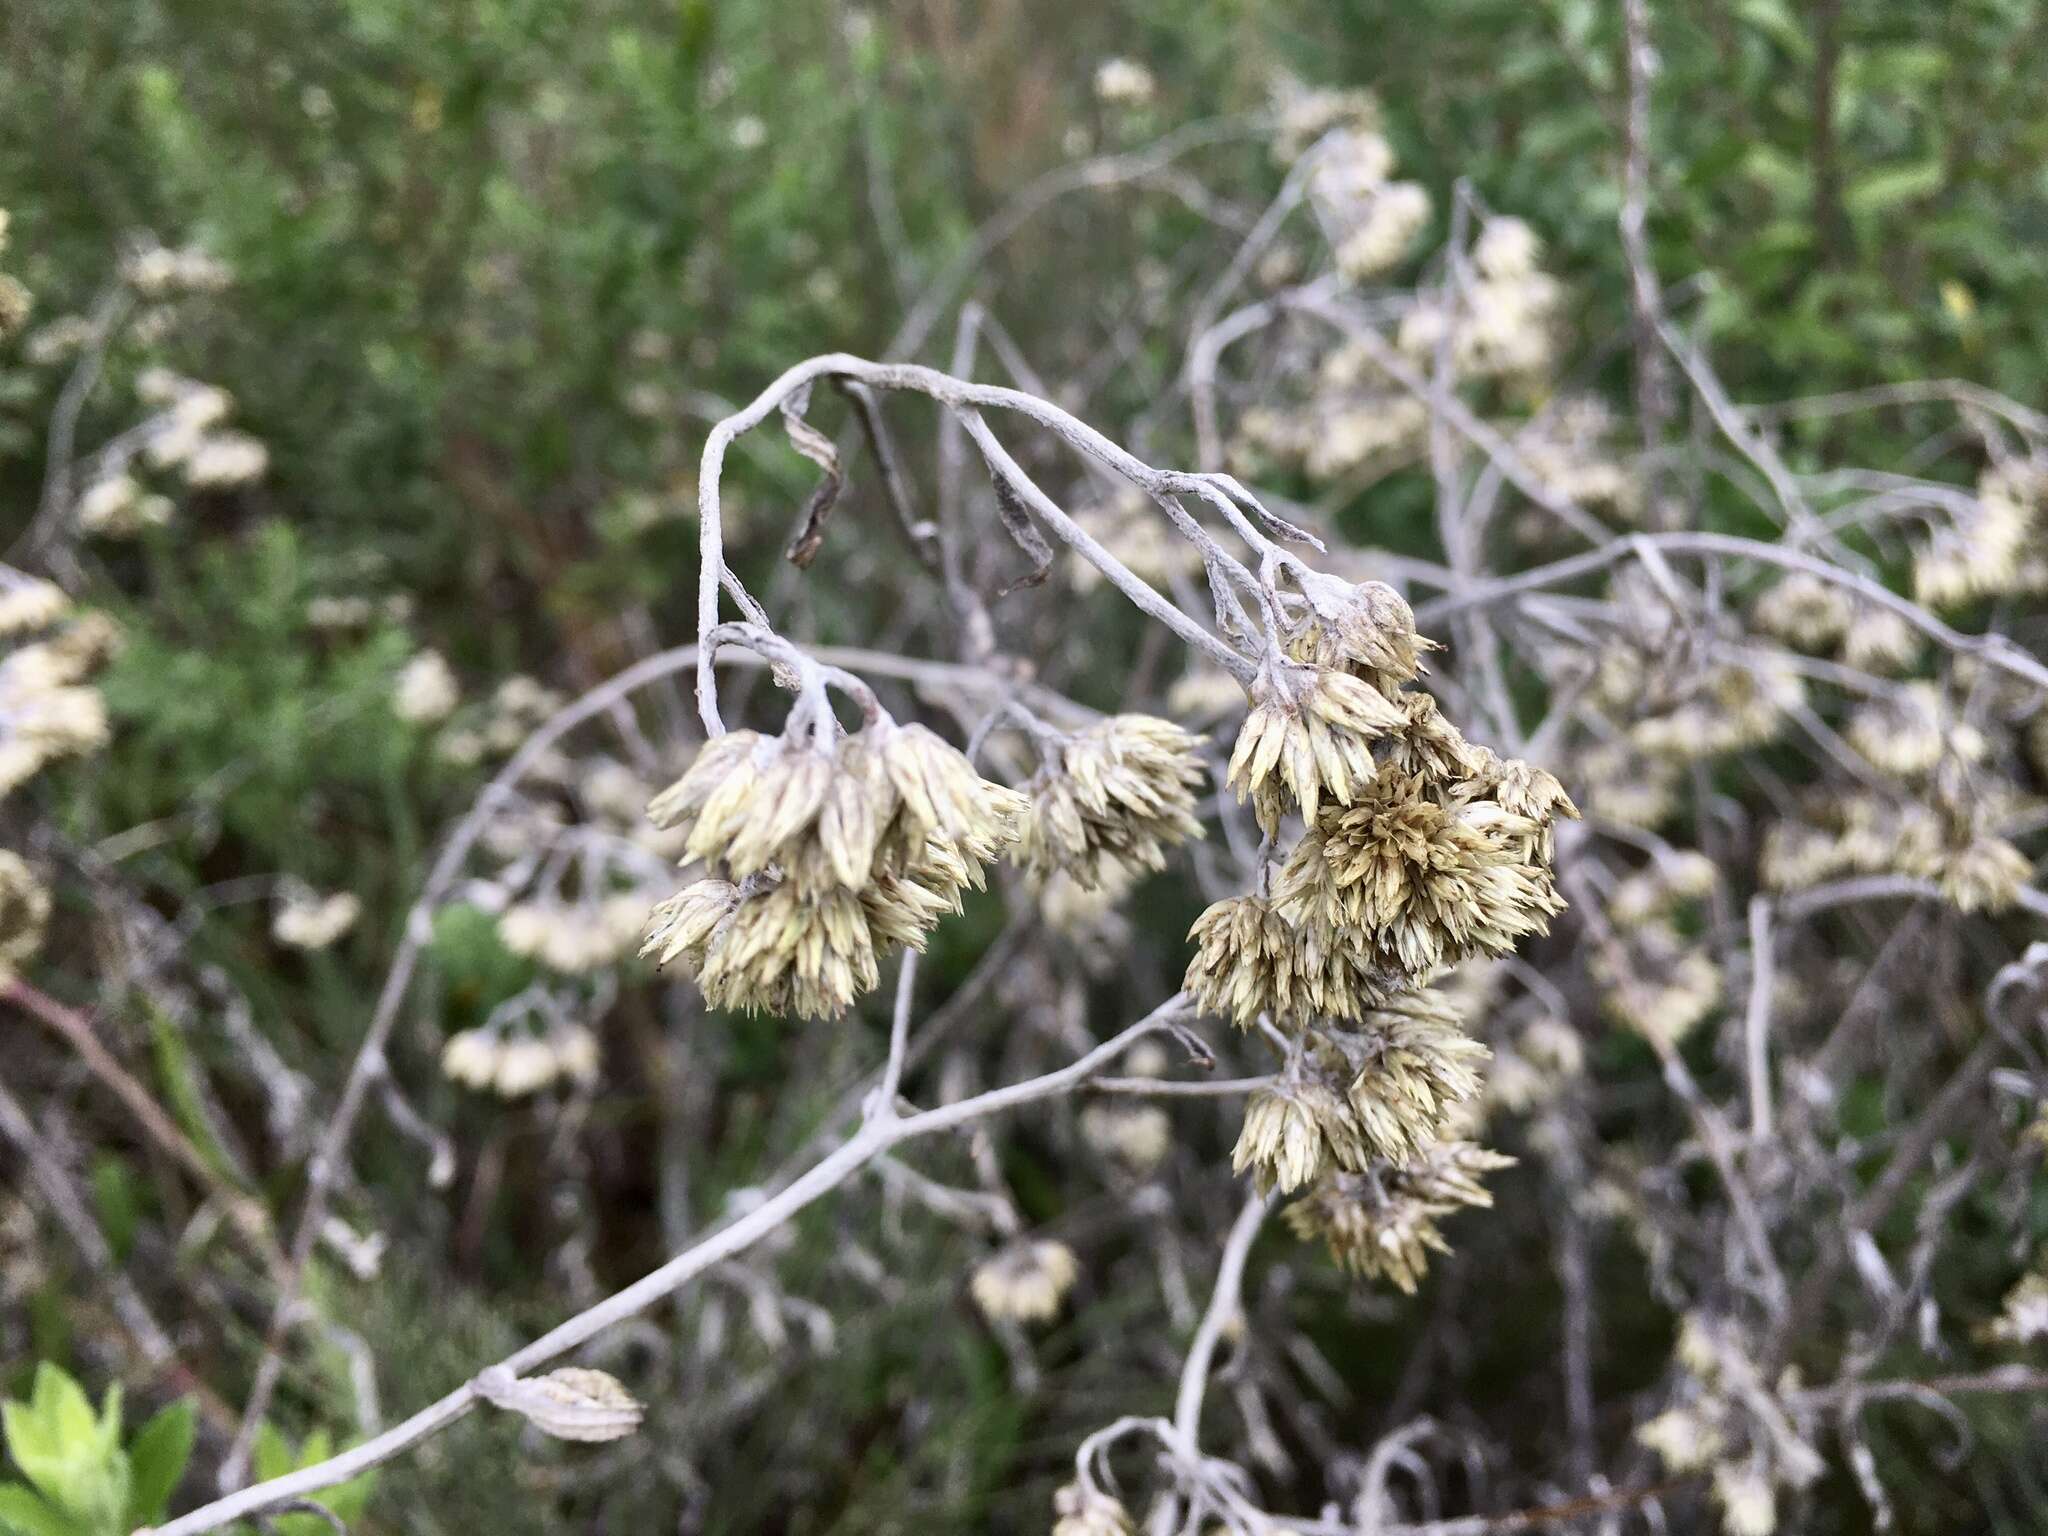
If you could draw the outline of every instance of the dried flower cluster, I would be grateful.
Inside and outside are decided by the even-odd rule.
[[[33,295],[22,281],[10,273],[0,271],[0,342],[10,341],[27,323],[34,307]],[[6,254],[10,216],[7,210],[0,208],[0,255]]]
[[[546,1013],[537,1032],[525,1021],[509,1017],[452,1035],[442,1047],[441,1070],[451,1081],[507,1099],[526,1097],[561,1080],[586,1086],[597,1078],[600,1053],[597,1037],[589,1028],[553,1013]]]
[[[1164,868],[1164,851],[1202,834],[1194,810],[1194,790],[1205,778],[1197,739],[1170,721],[1143,715],[1117,715],[1066,736],[1048,751],[1046,763],[1027,787],[1032,802],[1018,857],[1037,886],[1061,875],[1084,890],[1127,887],[1139,874]]]
[[[50,892],[20,855],[8,850],[0,850],[0,982],[9,978],[37,953],[42,943],[51,909]]]
[[[1057,1490],[1054,1497],[1055,1519],[1051,1536],[1132,1536],[1135,1528],[1128,1511],[1118,1499],[1096,1490],[1069,1483]]]
[[[336,892],[322,897],[310,891],[295,890],[280,904],[272,919],[272,936],[279,944],[312,952],[329,948],[353,928],[361,913],[361,901],[350,892]]]
[[[648,807],[654,824],[679,833],[686,862],[700,861],[720,873],[707,873],[656,907],[643,951],[666,964],[680,959],[715,1007],[809,1017],[832,1017],[879,983],[879,960],[896,946],[919,948],[940,916],[958,910],[962,891],[982,886],[984,867],[1022,835],[1029,804],[1023,795],[980,778],[964,755],[922,726],[881,719],[825,745],[808,729],[776,738],[738,730],[708,741],[688,771]]]
[[[1411,1295],[1426,1272],[1430,1253],[1450,1252],[1437,1222],[1462,1207],[1491,1207],[1492,1199],[1481,1183],[1482,1175],[1512,1165],[1515,1160],[1462,1141],[1436,1142],[1413,1159],[1361,1173],[1340,1173],[1324,1179],[1285,1212],[1285,1220],[1298,1238],[1323,1240],[1342,1267],[1364,1279],[1384,1278]]]
[[[1408,604],[1376,581],[1353,587],[1309,573],[1283,651],[1260,669],[1228,777],[1271,837],[1297,814],[1306,827],[1267,892],[1219,901],[1198,918],[1185,988],[1198,1004],[1247,1028],[1262,1020],[1285,1032],[1289,1056],[1275,1083],[1251,1096],[1233,1164],[1270,1190],[1311,1190],[1292,1217],[1297,1232],[1324,1236],[1347,1267],[1410,1287],[1440,1238],[1433,1220],[1461,1204],[1481,1203],[1476,1176],[1499,1163],[1452,1138],[1453,1114],[1478,1097],[1486,1048],[1463,1031],[1454,1008],[1427,984],[1463,959],[1506,952],[1563,907],[1552,882],[1553,822],[1578,813],[1553,775],[1468,742],[1414,683],[1429,643],[1417,634]]]
[[[1758,1371],[1738,1331],[1727,1322],[1688,1315],[1682,1324],[1676,1354],[1679,1379],[1678,1403],[1639,1427],[1635,1437],[1676,1473],[1711,1470],[1711,1487],[1725,1536],[1771,1536],[1779,1524],[1778,1493],[1809,1486],[1824,1468],[1819,1456],[1803,1438]]]
[[[1056,1316],[1079,1275],[1078,1261],[1068,1245],[1048,1238],[1014,1243],[975,1268],[969,1289],[976,1305],[989,1320],[1031,1323],[1048,1322]]]
[[[54,585],[0,566],[0,646],[8,647],[0,653],[0,797],[16,789],[54,761],[93,754],[106,745],[109,734],[107,712],[100,693],[85,682],[111,655],[119,642],[113,623],[100,614],[71,615],[70,603]]]

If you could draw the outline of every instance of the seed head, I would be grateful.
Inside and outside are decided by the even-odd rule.
[[[736,878],[702,879],[655,908],[643,951],[664,964],[682,958],[713,1006],[812,1017],[834,1016],[879,982],[878,959],[896,944],[917,948],[942,914],[957,910],[962,890],[983,884],[983,867],[1019,835],[1027,800],[1016,792],[980,779],[962,754],[921,726],[900,727],[885,719],[823,748],[816,741],[735,731],[708,741],[688,771],[648,807],[652,822],[681,836],[687,858],[705,860]]]
[[[359,918],[361,907],[359,899],[350,892],[335,892],[323,898],[310,891],[288,898],[279,908],[272,919],[272,936],[280,944],[308,951],[323,950],[333,945],[351,929]]]

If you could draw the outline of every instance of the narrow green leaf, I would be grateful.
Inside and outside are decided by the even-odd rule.
[[[128,1523],[132,1526],[160,1521],[182,1476],[193,1446],[196,1430],[196,1415],[193,1401],[188,1397],[168,1405],[144,1424],[129,1447],[132,1478],[128,1507]]]

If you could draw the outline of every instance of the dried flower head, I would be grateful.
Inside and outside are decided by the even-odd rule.
[[[1928,774],[1948,756],[1965,763],[1981,762],[1988,748],[1983,733],[1957,716],[1936,684],[1922,680],[1906,683],[1885,698],[1861,705],[1850,718],[1845,735],[1851,744],[1878,769],[1899,779],[1912,780]]]
[[[1359,1125],[1344,1094],[1317,1073],[1298,1064],[1271,1086],[1254,1091],[1247,1101],[1243,1125],[1232,1156],[1233,1173],[1251,1171],[1261,1191],[1289,1193],[1312,1182],[1332,1166],[1355,1172],[1366,1167],[1369,1156]]]
[[[1085,1106],[1078,1120],[1083,1138],[1092,1149],[1140,1174],[1150,1172],[1162,1163],[1172,1148],[1172,1119],[1165,1110],[1155,1105],[1133,1105],[1097,1102]]]
[[[1757,599],[1750,613],[1759,629],[1799,649],[1818,652],[1826,649],[1846,636],[1854,617],[1850,601],[1837,584],[1797,571],[1776,582]]]
[[[34,295],[15,275],[0,272],[0,341],[10,340],[25,327],[34,309]]]
[[[1409,717],[1370,684],[1341,670],[1270,664],[1261,671],[1252,691],[1253,706],[1239,734],[1229,763],[1228,782],[1241,801],[1249,797],[1261,827],[1272,835],[1288,812],[1298,807],[1306,819],[1315,819],[1324,793],[1346,807],[1377,772],[1371,744],[1385,733],[1405,727]]]
[[[2014,1346],[2024,1346],[2038,1339],[2048,1338],[2048,1273],[2029,1272],[2005,1295],[1999,1315],[1986,1326],[1984,1334],[1991,1342]]]
[[[1895,674],[1911,667],[1924,648],[1924,637],[1910,622],[1890,609],[1864,606],[1855,613],[1841,639],[1840,656],[1845,663],[1860,670],[1881,674]]]
[[[1705,948],[1666,924],[1656,922],[1631,933],[1625,942],[1595,951],[1589,969],[1605,990],[1605,1005],[1618,1020],[1647,1038],[1674,1046],[1715,1009],[1722,997],[1722,974]]]
[[[446,661],[436,652],[427,650],[413,657],[398,673],[394,682],[392,709],[399,719],[416,724],[428,724],[439,721],[452,712],[460,701],[459,685]]]
[[[293,890],[280,905],[273,916],[271,931],[273,938],[281,945],[311,951],[323,950],[333,945],[352,928],[360,916],[360,900],[350,892],[335,892],[323,897],[307,890]]]
[[[1396,589],[1373,579],[1354,585],[1319,573],[1305,572],[1298,579],[1302,589],[1302,616],[1285,638],[1288,657],[1305,666],[1352,671],[1389,699],[1422,672],[1422,655],[1440,647],[1417,632],[1412,607]]]
[[[1202,1011],[1228,1018],[1240,1028],[1250,1028],[1262,1014],[1283,1027],[1295,1027],[1317,1016],[1356,1018],[1400,983],[1399,976],[1369,968],[1362,951],[1342,934],[1294,925],[1265,897],[1243,896],[1216,902],[1198,918],[1189,935],[1198,945],[1186,972],[1184,987]]]
[[[1204,778],[1198,739],[1169,721],[1146,715],[1117,715],[1063,738],[1028,788],[1032,805],[1021,845],[1022,864],[1036,883],[1062,873],[1085,889],[1164,867],[1164,851],[1202,834],[1194,810],[1194,791]]]
[[[1015,1242],[976,1267],[969,1288],[976,1305],[990,1321],[1047,1322],[1056,1316],[1079,1275],[1079,1265],[1071,1249],[1065,1243],[1048,1239]]]
[[[1454,1108],[1477,1099],[1481,1085],[1478,1068],[1491,1054],[1485,1045],[1464,1033],[1452,1008],[1437,994],[1424,991],[1401,994],[1368,1011],[1355,1030],[1330,1030],[1319,1035],[1325,1052],[1339,1059],[1350,1080],[1346,1096],[1361,1138],[1374,1155],[1396,1161],[1408,1159],[1444,1136]]]
[[[0,638],[45,630],[65,616],[71,606],[68,596],[53,582],[24,575],[0,565]]]
[[[51,895],[24,859],[14,852],[0,848],[0,982],[10,977],[40,949],[51,908]]]
[[[1297,1238],[1323,1240],[1340,1266],[1363,1279],[1386,1278],[1406,1294],[1412,1294],[1428,1269],[1429,1254],[1450,1252],[1437,1221],[1463,1207],[1490,1207],[1493,1200],[1481,1182],[1483,1174],[1513,1165],[1514,1160],[1465,1141],[1436,1144],[1411,1162],[1367,1173],[1331,1173],[1283,1213]]]
[[[551,969],[566,974],[580,974],[613,965],[635,950],[649,921],[650,902],[646,897],[630,892],[615,892],[599,898],[572,902],[551,900],[515,903],[498,916],[499,940],[514,953],[531,957]]]
[[[587,1085],[595,1080],[601,1059],[596,1036],[588,1027],[557,1017],[537,1034],[514,1023],[494,1023],[455,1034],[444,1045],[441,1058],[442,1073],[455,1083],[510,1099],[524,1097],[561,1080]]]
[[[981,779],[964,756],[921,725],[900,726],[884,721],[842,738],[828,750],[815,742],[737,730],[707,742],[688,772],[648,806],[655,825],[683,832],[688,857],[718,861],[740,878],[775,869],[807,890],[863,891],[877,875],[907,877],[944,887],[949,898],[965,884],[980,884],[980,867],[1019,836],[1028,802],[1016,792]]]
[[[18,647],[0,659],[0,796],[16,788],[53,761],[96,753],[109,739],[108,713],[98,690],[77,684],[104,659],[114,633],[110,624],[87,622],[89,615],[42,642]]]
[[[1637,1427],[1635,1439],[1656,1454],[1672,1472],[1682,1473],[1700,1470],[1714,1463],[1724,1452],[1727,1442],[1716,1411],[1718,1400],[1709,1398],[1697,1407],[1678,1407],[1667,1410]]]
[[[1142,106],[1149,103],[1154,95],[1155,83],[1151,72],[1141,64],[1125,58],[1109,58],[1098,64],[1094,77],[1094,90],[1098,99],[1106,103],[1124,106]]]
[[[1494,802],[1468,799],[1431,784],[1422,774],[1388,770],[1363,787],[1351,809],[1325,811],[1287,860],[1275,889],[1284,915],[1303,928],[1343,934],[1366,952],[1370,966],[1417,977],[1477,953],[1504,953],[1527,934],[1546,931],[1549,917],[1563,908],[1547,869],[1533,857],[1544,827],[1534,818],[1515,815]]]
[[[979,778],[962,754],[919,725],[901,727],[884,719],[825,748],[812,737],[796,741],[739,730],[708,741],[689,770],[648,807],[653,822],[682,836],[686,857],[710,861],[737,878],[701,880],[655,908],[643,953],[657,953],[660,963],[682,958],[713,1006],[812,1017],[834,1016],[879,981],[878,959],[896,945],[921,948],[926,933],[969,887],[983,884],[983,867],[1019,836],[1028,802],[1022,795]]]
[[[1066,1484],[1054,1494],[1055,1521],[1051,1536],[1133,1536],[1134,1526],[1128,1512],[1120,1501],[1107,1494],[1075,1484]]]
[[[1712,1483],[1713,1497],[1721,1512],[1721,1525],[1725,1536],[1773,1536],[1778,1524],[1775,1487],[1767,1469],[1754,1457],[1741,1463],[1723,1463],[1715,1468]]]

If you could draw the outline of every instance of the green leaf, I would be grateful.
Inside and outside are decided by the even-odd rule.
[[[29,1402],[9,1402],[0,1408],[0,1425],[14,1461],[48,1503],[89,1530],[113,1529],[127,1503],[128,1466],[119,1449],[120,1393],[118,1386],[109,1390],[103,1411],[96,1415],[79,1384],[59,1366],[45,1360],[39,1364]]]
[[[141,1207],[135,1184],[124,1161],[116,1156],[103,1155],[95,1160],[91,1173],[91,1186],[100,1225],[117,1260],[124,1260],[132,1246],[141,1215]]]
[[[130,1526],[154,1523],[161,1519],[182,1476],[193,1446],[196,1430],[194,1401],[188,1397],[168,1405],[142,1426],[128,1450],[132,1476],[126,1520]]]
[[[0,1483],[0,1531],[10,1536],[80,1536],[80,1529],[36,1495],[30,1488],[18,1483]]]
[[[1903,165],[1889,166],[1859,176],[1844,190],[1843,203],[1846,211],[1855,219],[1870,218],[1907,203],[1916,201],[1941,189],[1946,171],[1938,158]]]
[[[252,1448],[252,1464],[259,1479],[268,1480],[325,1461],[332,1453],[332,1438],[324,1428],[311,1431],[296,1451],[280,1432],[267,1423],[260,1426]],[[314,1501],[323,1505],[345,1524],[352,1527],[359,1521],[375,1483],[375,1472],[368,1472],[321,1492]],[[272,1517],[279,1536],[323,1536],[331,1527],[316,1514],[287,1514]]]

